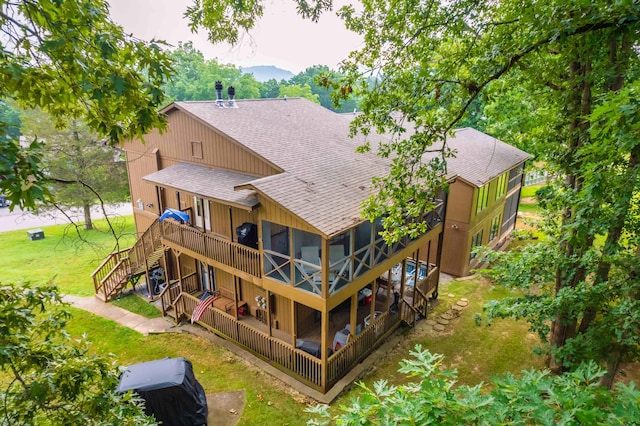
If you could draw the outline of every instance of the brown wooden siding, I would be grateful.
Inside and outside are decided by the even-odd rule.
[[[446,218],[447,222],[456,223],[469,223],[471,219],[471,211],[474,199],[474,188],[462,180],[457,180],[450,185],[450,192],[447,201],[447,207]]]
[[[496,199],[498,176],[489,183],[488,203],[486,208],[476,214],[476,208],[479,189],[472,186],[461,180],[451,183],[444,231],[441,267],[442,272],[457,276],[464,276],[469,274],[471,269],[477,265],[477,261],[470,261],[470,254],[472,237],[481,230],[483,231],[482,240],[482,245],[488,245],[495,246],[506,238],[508,232],[502,233],[501,229],[497,238],[490,242],[491,222],[495,216],[503,213],[506,198],[504,194]]]
[[[214,202],[210,202],[211,230],[215,234],[226,237],[227,239],[231,239],[233,235],[231,229],[229,207],[220,203]],[[192,202],[193,204],[193,197],[191,197]]]
[[[241,225],[246,222],[252,223],[258,226],[258,214],[257,210],[251,211],[244,210],[236,207],[231,207],[231,219],[230,230],[233,230],[232,240],[237,242],[237,238],[236,229]]]
[[[261,197],[260,220],[265,220],[287,226],[313,233],[319,234],[319,231],[314,228],[304,221],[289,212],[280,206],[269,200],[264,199],[264,197]]]
[[[140,141],[132,141],[124,144],[125,150],[140,153],[158,147],[163,160],[162,166],[166,168],[170,161],[179,162],[187,162],[252,174],[258,176],[266,176],[280,172],[275,167],[239,144],[185,113],[178,110],[174,110],[167,115],[168,123],[167,131],[161,135],[155,130],[144,137],[145,145]],[[202,158],[193,155],[191,141],[202,142]]]

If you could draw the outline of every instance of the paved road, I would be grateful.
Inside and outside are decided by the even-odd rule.
[[[43,213],[36,215],[21,210],[17,208],[11,213],[8,207],[0,208],[0,232],[25,229],[38,228],[44,226],[69,223],[67,218],[61,213],[57,211],[53,211],[49,213]],[[131,203],[123,203],[106,206],[108,216],[127,216],[133,214]],[[84,216],[81,210],[77,209],[69,210],[69,216],[75,221],[84,221]],[[98,207],[94,205],[92,219],[98,219],[102,217],[102,213]]]

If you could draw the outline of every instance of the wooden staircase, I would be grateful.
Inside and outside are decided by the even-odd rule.
[[[106,302],[110,301],[122,291],[129,282],[133,283],[141,276],[159,265],[159,261],[163,257],[164,249],[160,237],[160,226],[157,218],[131,248],[126,249],[111,253],[92,274],[96,296]]]

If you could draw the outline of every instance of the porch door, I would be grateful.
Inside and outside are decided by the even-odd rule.
[[[209,201],[198,197],[194,196],[195,218],[195,223],[196,227],[202,228],[206,231],[211,231],[210,210]]]
[[[198,261],[199,265],[201,285],[203,291],[207,291],[213,293],[216,289],[215,276],[215,272],[214,268],[201,261]]]

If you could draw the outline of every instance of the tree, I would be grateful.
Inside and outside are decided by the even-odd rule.
[[[279,88],[279,92],[280,96],[296,97],[300,97],[305,98],[312,101],[312,102],[319,103],[318,95],[312,93],[311,88],[308,84],[301,85],[297,84],[280,84]]]
[[[633,383],[629,385],[618,384],[612,393],[599,386],[599,381],[604,372],[594,363],[581,364],[575,371],[554,377],[549,371],[523,371],[519,378],[509,374],[493,379],[489,390],[481,384],[476,386],[460,386],[456,384],[456,371],[442,368],[442,355],[434,355],[418,346],[411,352],[412,358],[401,362],[399,372],[419,381],[396,386],[391,385],[385,380],[377,381],[371,389],[363,383],[358,384],[363,394],[351,401],[350,405],[340,407],[340,412],[332,417],[325,406],[317,406],[309,409],[320,417],[308,423],[318,425],[332,424],[345,425],[412,425],[421,424],[456,425],[465,424],[486,425],[505,424],[516,425],[635,424],[640,415],[640,393]]]
[[[215,83],[220,80],[225,88],[231,86],[235,88],[235,98],[240,99],[251,99],[260,97],[260,85],[251,74],[243,74],[239,68],[230,64],[219,64],[216,59],[205,60],[203,54],[192,46],[191,42],[180,43],[178,47],[170,52],[176,72],[176,77],[164,86],[167,96],[176,101],[199,100],[209,100],[217,98]],[[223,97],[228,96],[224,92]]]
[[[260,98],[278,98],[280,93],[279,90],[280,87],[278,82],[274,79],[270,79],[262,84],[260,87]]]
[[[122,29],[109,19],[107,4],[102,0],[71,0],[62,2],[55,0],[26,1],[20,0],[14,2],[0,1],[1,54],[0,59],[0,99],[16,99],[23,107],[33,108],[38,107],[52,114],[60,126],[68,120],[82,118],[92,130],[114,143],[133,137],[140,137],[156,127],[164,128],[165,122],[158,109],[164,102],[162,86],[172,74],[169,56],[163,51],[161,42],[143,42],[125,34]],[[20,146],[16,139],[3,138],[0,142],[0,189],[15,206],[31,208],[39,201],[49,201],[51,197],[45,175],[41,168],[41,144],[35,142],[26,148]]]
[[[312,93],[317,96],[320,104],[326,108],[338,112],[351,112],[357,109],[357,102],[353,99],[345,99],[340,101],[340,105],[335,105],[331,95],[333,88],[321,84],[326,79],[335,79],[339,78],[339,74],[331,70],[327,66],[321,65],[316,65],[309,67],[304,71],[291,78],[287,83],[293,85],[309,85]]]
[[[615,2],[596,0],[520,2],[516,1],[480,2],[474,0],[386,2],[363,0],[358,8],[346,5],[339,12],[348,28],[361,34],[365,44],[344,63],[342,81],[325,81],[337,98],[361,94],[363,114],[356,116],[352,129],[373,136],[374,130],[393,135],[391,143],[373,144],[381,156],[393,158],[390,174],[374,181],[375,193],[363,207],[366,218],[382,217],[389,241],[424,231],[424,224],[416,219],[433,207],[431,189],[445,185],[446,159],[454,154],[447,149],[446,138],[467,117],[477,98],[503,112],[511,110],[523,115],[520,140],[535,139],[535,151],[559,179],[539,194],[547,215],[548,246],[535,246],[554,253],[550,264],[535,263],[534,248],[527,251],[529,267],[550,272],[553,278],[538,290],[532,281],[521,281],[535,276],[530,272],[512,275],[530,290],[524,297],[493,305],[490,316],[524,317],[534,325],[551,324],[539,332],[549,341],[550,364],[557,373],[566,370],[589,358],[609,363],[608,381],[612,380],[617,365],[624,356],[634,356],[640,337],[638,311],[640,258],[637,218],[640,142],[637,119],[638,36],[640,27],[640,3],[630,0]],[[189,11],[194,23],[211,27],[210,37],[233,41],[233,34],[222,32],[211,18],[228,11],[221,7],[209,10],[200,1]],[[331,0],[297,1],[302,15],[317,19],[321,12],[331,7]],[[252,18],[262,15],[262,1],[255,0],[236,28],[247,29]],[[535,108],[543,105],[544,110],[533,113],[527,108],[512,109],[518,98]],[[375,85],[369,88],[362,76],[375,76]],[[499,106],[505,96],[512,106]]]
[[[84,125],[77,121],[71,121],[66,129],[56,130],[49,116],[41,111],[34,110],[23,113],[22,128],[25,137],[42,141],[44,145],[43,164],[47,178],[52,184],[51,190],[54,200],[51,204],[66,215],[70,207],[82,207],[84,214],[84,226],[86,230],[93,230],[91,209],[94,205],[99,204],[126,201],[129,197],[129,191],[125,165],[123,161],[117,161],[118,151],[107,145],[105,139],[100,139]]]
[[[55,287],[31,287],[25,284],[0,285],[0,366],[6,374],[0,394],[0,420],[2,424],[22,425],[39,424],[62,425],[110,425],[114,424],[131,425],[148,425],[155,424],[154,418],[145,416],[142,401],[130,392],[122,394],[115,392],[119,379],[119,371],[112,358],[89,354],[85,341],[73,341],[64,329],[70,314],[64,308]]]

